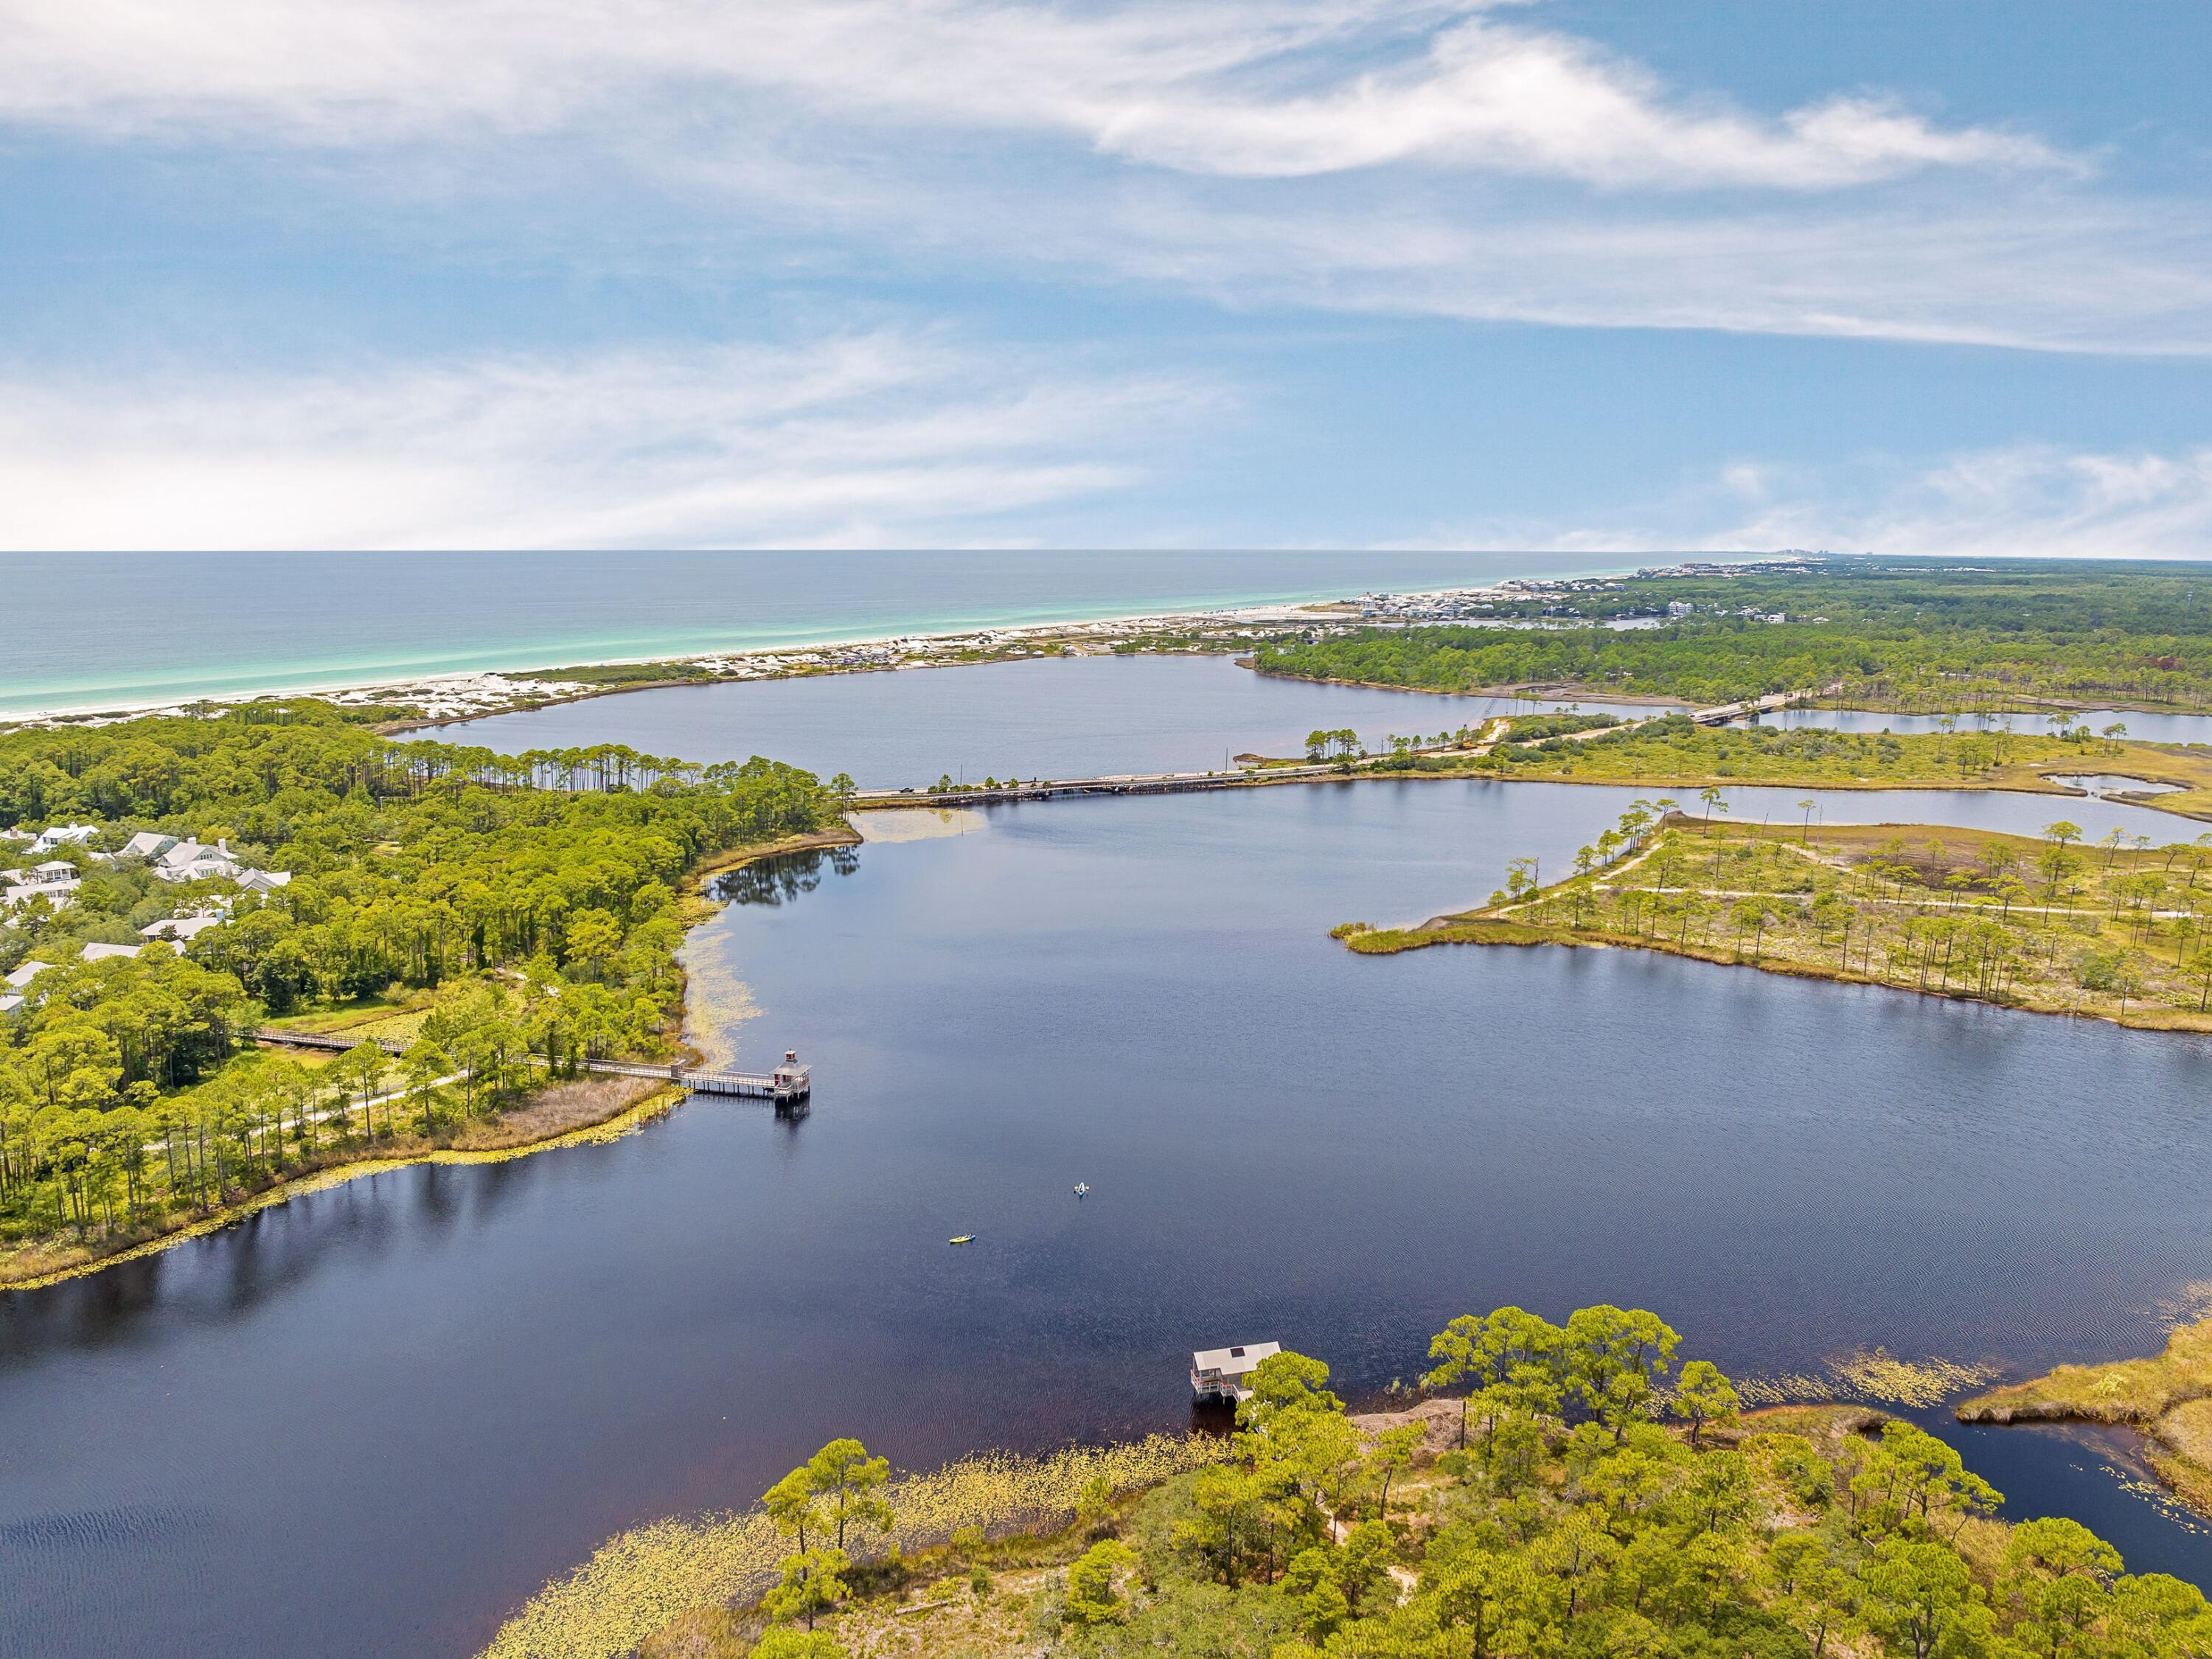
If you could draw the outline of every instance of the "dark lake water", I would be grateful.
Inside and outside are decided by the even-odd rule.
[[[648,753],[710,762],[768,753],[826,776],[845,769],[865,788],[926,785],[944,773],[974,782],[988,776],[1075,777],[1114,772],[1227,769],[1235,754],[1297,755],[1313,729],[1351,727],[1379,752],[1388,734],[1430,735],[1500,714],[1572,707],[1638,717],[1650,708],[1589,702],[1447,696],[1316,684],[1256,675],[1224,656],[1099,656],[667,689],[603,697],[440,727],[431,736],[510,752],[621,742]]]
[[[786,864],[693,937],[698,984],[745,983],[760,1012],[733,1033],[741,1059],[798,1046],[817,1067],[814,1110],[795,1123],[742,1103],[700,1101],[627,1139],[495,1165],[392,1172],[278,1206],[233,1230],[86,1279],[0,1299],[0,1652],[64,1656],[179,1652],[362,1655],[466,1653],[539,1583],[633,1522],[746,1500],[827,1437],[852,1432],[911,1468],[988,1445],[1034,1447],[1185,1424],[1190,1348],[1270,1337],[1324,1357],[1355,1392],[1416,1372],[1430,1333],[1454,1314],[1514,1301],[1556,1316],[1598,1299],[1652,1306],[1733,1372],[1802,1371],[1861,1346],[2027,1368],[2154,1346],[2161,1304],[2212,1273],[2212,1043],[1619,952],[1440,950],[1361,959],[1324,936],[1340,920],[1409,921],[1480,897],[1514,854],[1562,858],[1627,803],[1609,788],[1423,781],[991,809],[976,831]],[[2056,1436],[1953,1429],[2019,1511],[2075,1513],[2116,1540],[2133,1565],[2212,1580],[2212,1543],[2127,1491],[2094,1450]],[[1830,794],[1826,814],[2034,826],[2052,807],[2033,797]],[[1740,791],[1737,814],[1791,813],[1801,792]],[[2139,808],[2080,802],[2117,824],[2160,822]]]

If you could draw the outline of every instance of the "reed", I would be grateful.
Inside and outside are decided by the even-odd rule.
[[[510,1618],[483,1651],[483,1659],[614,1659],[690,1608],[750,1603],[775,1581],[778,1562],[793,1547],[757,1506],[745,1510],[653,1522],[616,1535],[568,1575],[550,1583]],[[897,1476],[884,1490],[896,1518],[890,1535],[855,1558],[939,1545],[970,1527],[989,1536],[1058,1528],[1072,1522],[1085,1490],[1103,1478],[1118,1496],[1156,1484],[1224,1456],[1228,1443],[1213,1437],[1159,1434],[1133,1443],[1067,1449],[1035,1458],[1001,1452],[980,1453],[929,1472]]]

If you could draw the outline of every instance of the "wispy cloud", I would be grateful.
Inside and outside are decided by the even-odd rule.
[[[1125,488],[1219,396],[1195,380],[1068,374],[1061,367],[977,354],[927,337],[878,332],[800,345],[616,353],[583,359],[508,358],[291,376],[122,384],[0,384],[0,499],[9,502],[0,543],[13,549],[916,545],[1018,538],[1009,516]]]
[[[1497,0],[1120,0],[1056,5],[994,0],[569,0],[552,11],[517,0],[17,0],[0,9],[0,125],[110,142],[241,143],[263,155],[303,149],[324,188],[346,188],[331,158],[416,182],[439,205],[528,197],[534,237],[562,215],[541,194],[549,176],[578,194],[623,189],[625,209],[651,215],[660,246],[715,250],[775,233],[888,254],[904,270],[937,256],[957,266],[1195,289],[1231,305],[1385,312],[1578,326],[1714,329],[2072,350],[2199,354],[2212,350],[2212,226],[2200,204],[2136,203],[2108,193],[2094,162],[2013,127],[1949,124],[1876,94],[1850,91],[1764,112],[1667,82],[1643,65],[1546,24],[1543,5]],[[576,206],[567,234],[588,245],[598,220]]]
[[[1899,554],[1936,554],[1973,557],[2036,556],[2202,559],[2212,547],[2212,446],[2169,453],[2075,452],[2039,443],[1969,453],[1914,471],[1866,503],[1783,495],[1759,504],[1735,532],[1761,545],[1828,545]]]
[[[1833,470],[1775,465],[1740,458],[1668,499],[1586,520],[1493,519],[1441,526],[1395,546],[1505,547],[1538,550],[1705,551],[1794,548],[1972,558],[2040,557],[2202,560],[2212,550],[2212,445],[2174,451],[2097,452],[2025,443],[1919,461],[1870,460]]]
[[[2078,167],[2032,135],[1945,126],[1881,99],[1838,96],[1769,117],[1681,97],[1647,71],[1573,37],[1531,27],[1493,0],[1249,0],[1236,4],[1145,0],[1081,8],[981,0],[759,0],[733,6],[693,0],[574,0],[553,10],[511,0],[207,0],[186,8],[152,0],[15,0],[0,15],[0,114],[116,131],[219,125],[324,143],[374,142],[472,124],[517,131],[623,121],[672,102],[700,112],[767,96],[841,120],[1062,134],[1128,161],[1191,173],[1251,177],[1307,175],[1407,161],[1616,184],[1824,190],[1930,167]]]

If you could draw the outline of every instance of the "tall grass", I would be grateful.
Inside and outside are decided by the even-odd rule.
[[[568,1576],[548,1583],[501,1627],[480,1659],[609,1659],[624,1654],[688,1608],[753,1601],[775,1581],[777,1561],[793,1547],[757,1507],[745,1510],[654,1522],[617,1534]],[[1210,1437],[1161,1434],[1126,1444],[1072,1448],[1036,1458],[994,1451],[969,1456],[933,1471],[898,1476],[884,1490],[896,1517],[891,1534],[856,1556],[942,1544],[963,1528],[976,1528],[991,1536],[1058,1528],[1073,1520],[1084,1490],[1103,1477],[1118,1495],[1153,1485],[1225,1455],[1226,1442]]]

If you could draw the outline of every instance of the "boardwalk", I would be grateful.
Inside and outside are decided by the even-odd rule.
[[[785,1065],[771,1074],[709,1070],[635,1061],[584,1060],[579,1068],[590,1073],[665,1080],[694,1092],[770,1100],[783,1107],[807,1101],[811,1094],[810,1068],[797,1064],[794,1054],[787,1054]],[[261,1044],[343,1052],[371,1040],[385,1053],[397,1057],[410,1045],[403,1039],[387,1037],[367,1039],[337,1034],[306,1033],[265,1026],[256,1031],[255,1040]]]
[[[1045,800],[1083,795],[1145,795],[1413,775],[1369,765],[1347,770],[1342,763],[1326,762],[1220,771],[1127,774],[965,787],[946,791],[913,789],[861,791],[851,798],[854,808],[933,807]],[[1688,711],[1688,718],[1700,725],[1717,726],[1803,703],[1821,693],[1808,690],[1775,693],[1755,699]],[[1421,746],[1412,750],[1415,755],[1479,757],[1498,746],[1479,737],[1473,744]],[[1670,716],[1662,711],[1640,719],[1569,735],[1570,741],[1585,741],[1632,730]],[[1486,722],[1481,731],[1486,735],[1492,722]]]

